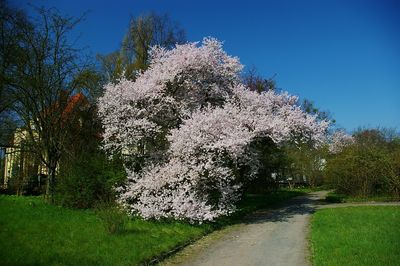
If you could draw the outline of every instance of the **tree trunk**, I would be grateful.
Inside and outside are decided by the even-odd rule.
[[[46,198],[52,203],[54,203],[54,199],[56,180],[56,167],[49,167],[48,170],[48,174],[46,190]]]

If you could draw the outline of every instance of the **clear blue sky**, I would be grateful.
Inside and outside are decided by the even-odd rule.
[[[80,41],[82,45],[88,46],[92,54],[110,52],[117,49],[127,28],[130,16],[152,11],[160,13],[166,12],[186,30],[188,41],[197,41],[206,36],[213,36],[225,42],[225,49],[232,55],[240,57],[242,63],[247,66],[255,66],[261,75],[269,78],[275,74],[278,87],[304,98],[312,99],[318,108],[331,111],[339,126],[351,131],[361,126],[372,127],[395,127],[400,131],[400,0],[317,0],[289,1],[285,0],[267,1],[214,1],[133,0],[129,1],[73,0],[38,0],[34,1],[15,0],[10,2],[22,7],[28,2],[38,6],[55,7],[65,14],[77,16],[89,10],[91,11],[76,30],[82,34]]]

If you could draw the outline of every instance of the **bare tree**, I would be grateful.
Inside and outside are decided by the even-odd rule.
[[[272,77],[267,79],[263,77],[260,75],[255,67],[251,67],[243,74],[242,79],[243,83],[251,90],[256,91],[260,93],[264,91],[275,90],[276,88],[276,84],[274,79],[275,75]]]
[[[76,123],[76,119],[69,117],[69,108],[71,96],[75,94],[82,88],[83,82],[81,77],[87,66],[81,61],[78,50],[74,48],[67,38],[69,33],[81,19],[77,19],[60,15],[57,10],[39,8],[37,12],[37,16],[29,21],[25,16],[23,20],[16,20],[11,16],[5,16],[4,23],[12,26],[3,28],[5,34],[13,34],[7,31],[18,29],[19,38],[15,45],[14,49],[18,51],[18,56],[9,61],[10,66],[4,70],[2,79],[6,85],[9,97],[13,100],[12,105],[7,107],[19,121],[26,134],[28,148],[39,156],[41,160],[48,168],[48,177],[47,194],[52,201],[56,180],[56,171],[61,157],[65,151],[71,132],[69,128],[71,123]]]
[[[10,145],[11,140],[15,130],[18,125],[15,118],[15,114],[11,108],[15,102],[10,84],[12,83],[13,76],[13,72],[17,63],[23,52],[20,46],[23,34],[22,25],[27,26],[29,24],[25,13],[21,10],[9,6],[5,0],[0,0],[0,146],[4,147]]]
[[[120,55],[119,51],[114,51],[114,52],[104,55],[99,54],[95,57],[100,64],[100,72],[103,74],[105,81],[114,81],[122,74],[123,70],[123,66]]]
[[[25,13],[22,11],[12,7],[8,6],[4,0],[0,0],[0,145],[7,145],[10,137],[16,126],[11,108],[15,100],[12,96],[10,85],[13,71],[15,67],[15,63],[21,55],[22,51],[19,45],[22,39],[23,33],[20,26],[28,24]]]

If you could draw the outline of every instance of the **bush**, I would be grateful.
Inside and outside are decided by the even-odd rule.
[[[391,194],[397,197],[398,198],[400,198],[400,140],[395,142],[392,149],[391,156],[393,170],[393,174],[389,180],[389,187],[391,191]]]
[[[400,189],[399,175],[396,171],[395,151],[399,152],[400,145],[393,146],[393,140],[385,138],[383,132],[376,130],[364,130],[355,134],[355,143],[348,146],[328,160],[326,171],[327,180],[336,188],[337,192],[357,197],[367,197],[383,195],[390,195],[398,197]]]
[[[100,151],[92,154],[82,154],[64,166],[64,168],[60,174],[57,186],[57,193],[56,198],[58,203],[64,206],[76,208],[89,208],[93,207],[100,202],[108,202],[114,200],[114,187],[121,184],[125,179],[125,172],[119,160],[108,161],[107,156]]]
[[[125,211],[123,210],[118,206],[112,203],[100,203],[96,208],[96,212],[97,214],[104,223],[105,228],[107,232],[107,233],[112,234],[121,233],[125,231],[126,229],[126,225],[128,221],[128,217]]]

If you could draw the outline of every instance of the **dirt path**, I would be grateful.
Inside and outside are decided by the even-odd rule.
[[[313,213],[319,204],[319,199],[324,198],[327,192],[317,192],[292,199],[283,207],[275,210],[259,211],[253,214],[246,219],[245,223],[213,233],[185,249],[176,256],[164,262],[162,265],[216,265],[220,266],[225,265],[233,266],[238,265],[280,265],[284,266],[297,265],[308,265],[308,256],[309,250],[307,245],[308,223],[310,214]]]

